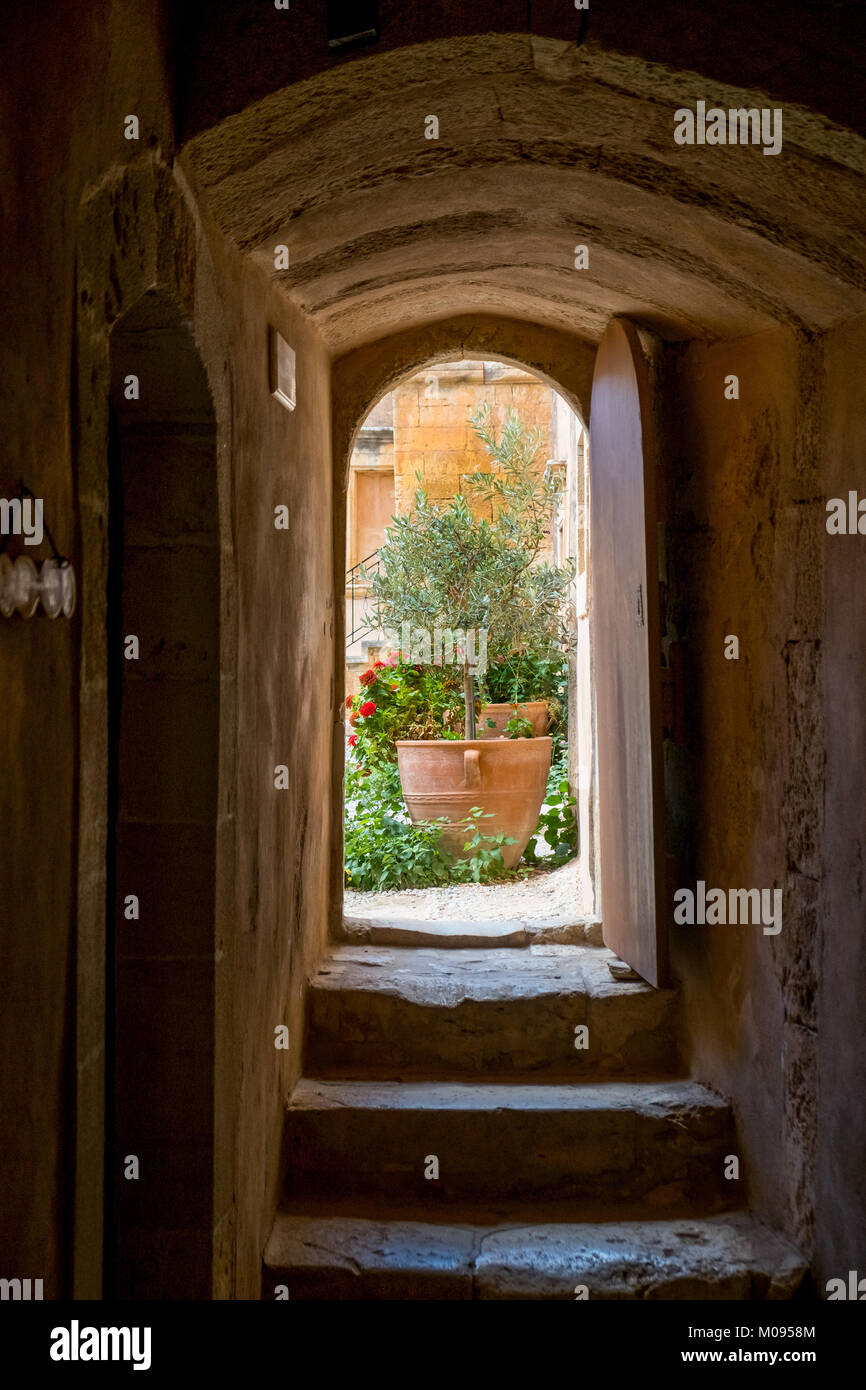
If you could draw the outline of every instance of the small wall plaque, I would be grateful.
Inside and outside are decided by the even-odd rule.
[[[269,373],[271,394],[289,410],[294,410],[296,402],[296,359],[294,350],[289,346],[276,329],[271,327],[269,337]]]

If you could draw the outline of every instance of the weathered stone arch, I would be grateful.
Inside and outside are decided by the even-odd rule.
[[[401,379],[435,361],[485,358],[512,362],[537,374],[566,399],[581,419],[588,423],[595,346],[584,339],[549,326],[491,314],[455,316],[426,323],[360,347],[335,360],[332,371],[332,428],[334,471],[334,585],[337,596],[343,593],[345,570],[346,492],[352,448],[363,419],[378,399]],[[342,909],[343,869],[343,711],[340,703],[334,732],[332,778],[331,926],[336,929]],[[335,667],[340,670],[345,646],[345,606],[338,601],[335,605]]]
[[[599,47],[521,33],[486,33],[443,37],[369,53],[286,85],[193,136],[183,148],[183,164],[223,232],[275,278],[317,326],[336,355],[442,315],[443,303],[454,313],[503,313],[598,339],[611,315],[623,314],[668,339],[736,338],[779,325],[820,331],[866,303],[860,201],[863,154],[859,137],[802,106],[786,105],[782,155],[766,158],[759,147],[679,146],[674,139],[674,112],[702,101],[725,110],[767,107],[767,94]],[[439,122],[439,140],[424,139],[424,115],[434,110]],[[275,271],[274,246],[290,247],[289,267]],[[589,247],[588,266],[576,268],[574,251],[579,244]]]
[[[231,695],[235,658],[233,577],[228,466],[231,427],[229,372],[220,313],[204,239],[183,185],[157,156],[150,155],[109,172],[81,201],[77,254],[77,383],[76,410],[81,541],[80,601],[82,636],[79,694],[79,835],[77,883],[77,1136],[74,1235],[75,1296],[98,1297],[102,1286],[103,1150],[105,1138],[106,964],[109,935],[118,931],[115,911],[107,901],[107,848],[109,836],[109,681],[111,664],[123,657],[108,650],[107,627],[112,571],[109,504],[110,411],[113,335],[127,327],[127,339],[150,340],[154,362],[162,366],[179,350],[189,369],[175,385],[175,412],[184,416],[184,390],[193,392],[189,424],[201,426],[206,399],[210,408],[210,467],[200,479],[214,523],[206,543],[215,550],[216,578],[207,595],[202,621],[207,624],[217,692],[213,732],[203,756],[213,760],[213,854],[209,861],[215,897],[207,928],[206,996],[213,1038],[206,1082],[214,1109],[225,1095],[231,1066],[231,1038],[213,1021],[226,1015],[221,1005],[223,971],[216,969],[217,941],[225,948],[231,941],[230,891],[234,867],[232,808],[235,748]],[[223,1247],[231,1235],[229,1148],[210,1145],[212,1215],[204,1273],[218,1297],[217,1270],[232,1267]],[[170,373],[158,389],[165,402],[172,389]],[[152,1275],[158,1288],[161,1262],[155,1258]]]
[[[336,360],[333,367],[333,431],[336,473],[334,482],[345,488],[349,461],[357,432],[372,405],[399,381],[435,360],[482,358],[512,362],[535,373],[563,396],[582,419],[588,423],[590,393],[595,346],[581,337],[542,325],[498,315],[461,315],[429,322],[360,347]]]

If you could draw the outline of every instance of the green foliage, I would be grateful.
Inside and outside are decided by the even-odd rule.
[[[485,813],[480,807],[474,807],[468,812],[467,837],[463,845],[464,851],[472,850],[474,854],[467,860],[455,860],[459,876],[455,881],[487,882],[496,879],[517,877],[515,871],[505,870],[502,853],[503,847],[516,843],[515,839],[501,832],[495,835],[485,835],[480,822],[492,813]]]
[[[544,701],[548,709],[549,721],[548,732],[553,741],[551,778],[559,762],[567,759],[568,725],[568,662],[565,656],[546,657],[529,650],[498,659],[488,667],[484,684],[484,699],[491,703],[523,704],[529,701]],[[550,794],[555,794],[555,787],[549,783]]]
[[[475,807],[467,817],[465,849],[474,851],[468,859],[455,859],[442,847],[442,824],[431,822],[412,825],[403,800],[396,763],[387,761],[367,769],[350,757],[346,764],[345,886],[360,891],[424,887],[472,881],[481,882],[515,876],[503,867],[502,846],[514,842],[503,835],[485,836],[481,824],[485,813]]]
[[[509,739],[526,738],[530,738],[534,736],[534,728],[531,720],[522,716],[515,714],[505,723],[504,732]]]
[[[551,766],[542,812],[537,827],[524,852],[523,859],[534,867],[546,866],[552,867],[566,862],[577,854],[577,842],[576,799],[571,793],[567,777],[567,750],[563,750],[561,758]],[[543,856],[539,854],[539,839],[542,835],[551,853]]]
[[[491,703],[508,703],[523,704],[530,701],[544,701],[547,705],[551,720],[548,732],[555,736],[566,731],[568,704],[568,662],[564,655],[544,656],[531,646],[524,651],[500,657],[489,664],[484,681],[484,697]]]

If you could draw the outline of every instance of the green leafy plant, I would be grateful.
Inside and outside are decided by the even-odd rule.
[[[547,705],[550,721],[548,732],[555,736],[560,730],[564,732],[567,719],[568,697],[568,662],[564,654],[544,655],[531,645],[523,651],[491,660],[485,675],[483,689],[487,701],[491,703],[524,704],[530,701],[542,701]]]
[[[505,870],[503,860],[502,851],[505,846],[515,843],[514,838],[501,833],[494,836],[485,836],[482,832],[479,822],[486,815],[480,808],[471,808],[467,818],[468,822],[467,833],[472,832],[464,844],[464,851],[474,851],[467,861],[456,861],[468,864],[468,877],[475,882],[484,882],[499,878],[517,877],[516,871]]]
[[[464,849],[473,851],[468,858],[455,860],[442,844],[443,823],[433,822],[411,823],[403,800],[396,763],[386,760],[367,769],[351,758],[347,761],[345,785],[346,804],[344,876],[345,887],[361,891],[413,888],[463,882],[486,882],[516,875],[504,869],[502,847],[514,841],[503,835],[485,836],[481,822],[485,817],[480,808],[473,808],[465,820],[466,838]]]
[[[563,750],[561,758],[551,767],[541,813],[537,827],[524,852],[523,859],[534,867],[552,867],[566,862],[577,854],[577,839],[576,798],[572,795],[567,776],[567,750]],[[539,853],[542,837],[551,852],[546,855]]]
[[[531,720],[516,714],[507,721],[504,727],[504,733],[509,739],[526,738],[530,738],[534,736],[534,728]]]

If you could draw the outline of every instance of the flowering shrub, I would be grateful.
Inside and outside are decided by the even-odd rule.
[[[355,733],[356,742],[352,744],[359,767],[370,769],[385,761],[395,763],[397,758],[396,739],[434,739],[459,737],[462,729],[462,682],[459,672],[452,667],[422,666],[405,662],[394,656],[388,663],[378,662],[360,677],[361,690],[357,695],[347,697],[348,721]]]

